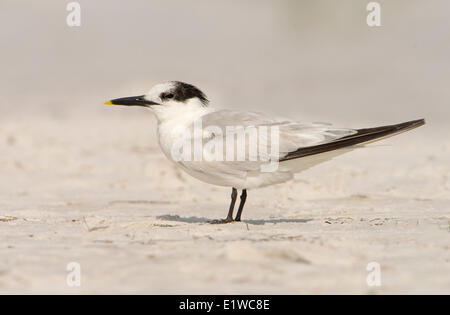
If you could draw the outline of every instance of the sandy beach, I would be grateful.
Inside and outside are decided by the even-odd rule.
[[[364,294],[433,293],[450,294],[450,112],[449,1],[381,1],[381,26],[368,27],[366,3],[359,0],[269,1],[200,1],[80,1],[81,26],[68,26],[66,3],[58,0],[38,1],[2,0],[0,4],[1,73],[0,78],[0,294],[90,293],[187,294],[274,294],[347,293]],[[427,125],[349,153],[305,171],[289,183],[249,191],[242,222],[224,225],[210,225],[207,221],[226,217],[231,190],[202,183],[177,169],[158,149],[155,118],[146,109],[106,106],[102,103],[113,98],[144,94],[156,83],[178,79],[198,86],[208,96],[213,107],[262,112],[306,122],[331,122],[335,127],[366,128],[425,118]],[[375,270],[370,266],[378,266],[378,283],[369,281]],[[75,270],[81,282],[73,281]]]
[[[450,197],[450,143],[422,141],[430,135],[425,127],[347,154],[305,172],[288,184],[250,191],[243,222],[224,225],[211,225],[205,221],[225,217],[229,200],[229,190],[201,183],[176,169],[159,150],[154,133],[155,122],[147,111],[131,121],[120,121],[107,112],[106,117],[84,122],[80,129],[80,121],[3,122],[0,128],[0,168],[2,175],[0,191],[0,287],[1,293],[210,293],[281,294],[316,293],[450,293],[449,215]],[[366,284],[366,265],[377,261],[381,268],[381,287],[371,287]],[[70,261],[81,265],[81,287],[69,287],[66,281]]]

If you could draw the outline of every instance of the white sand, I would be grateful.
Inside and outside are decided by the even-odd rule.
[[[160,152],[155,139],[154,120],[146,113],[139,118],[120,120],[106,114],[103,118],[59,120],[5,120],[0,126],[0,293],[276,293],[450,293],[450,142],[447,135],[440,137],[425,127],[338,158],[307,171],[288,184],[250,191],[242,222],[225,225],[209,225],[205,221],[225,217],[229,201],[230,190],[201,183],[178,171]],[[381,265],[381,287],[368,287],[366,265],[373,260]],[[68,262],[79,262],[82,278],[80,287],[68,287],[66,283]]]
[[[422,1],[382,1],[381,28],[367,27],[366,1],[249,1],[237,3],[230,1],[131,1],[82,1],[82,27],[68,28],[66,4],[60,1],[2,1],[0,5],[0,37],[5,44],[1,57],[0,94],[0,293],[276,293],[450,293],[450,141],[449,137],[450,61],[448,0]],[[154,120],[148,112],[134,108],[106,108],[100,104],[110,98],[142,94],[154,84],[166,80],[182,80],[199,86],[216,106],[285,115],[300,121],[331,121],[339,127],[366,127],[425,117],[429,123],[425,127],[348,154],[300,174],[294,182],[250,192],[242,222],[217,227],[204,222],[226,216],[230,190],[201,183],[176,170],[160,152],[155,139]],[[81,287],[66,286],[66,265],[72,261],[81,264]],[[368,287],[366,265],[374,261],[381,265],[381,287]]]

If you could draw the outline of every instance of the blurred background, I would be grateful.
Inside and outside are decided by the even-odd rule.
[[[384,268],[382,292],[450,290],[448,245],[450,190],[449,89],[450,75],[450,0],[381,0],[381,27],[369,27],[366,22],[368,0],[293,0],[265,1],[81,0],[81,27],[69,27],[66,22],[68,0],[0,0],[0,293],[48,289],[71,293],[78,289],[66,286],[67,262],[81,262],[83,273],[82,290],[146,290],[142,292],[222,293],[376,292],[366,285],[366,264],[377,260]],[[332,122],[335,126],[361,128],[426,118],[428,125],[342,156],[300,174],[290,183],[250,191],[243,222],[222,228],[204,223],[224,216],[228,206],[229,188],[206,185],[186,175],[165,158],[158,147],[154,116],[146,109],[102,105],[107,99],[144,94],[156,83],[175,79],[196,85],[207,94],[213,107],[259,111],[307,122]]]
[[[156,1],[134,0],[126,2],[114,0],[78,1],[81,6],[81,27],[69,27],[66,23],[68,1],[48,0],[33,2],[18,0],[1,0],[0,5],[0,39],[2,43],[0,85],[0,119],[30,118],[42,115],[59,119],[97,115],[118,115],[128,120],[142,115],[142,110],[110,110],[102,106],[104,100],[122,96],[143,94],[155,83],[170,80],[181,80],[197,85],[210,97],[213,106],[254,110],[289,116],[302,121],[326,121],[358,127],[367,123],[380,124],[424,117],[428,119],[430,128],[438,128],[438,123],[447,126],[450,73],[450,42],[448,38],[450,27],[450,4],[447,0],[417,1],[406,0],[380,1],[382,27],[369,27],[366,23],[368,1],[354,0],[341,1],[325,0],[298,1],[294,0],[270,1]]]

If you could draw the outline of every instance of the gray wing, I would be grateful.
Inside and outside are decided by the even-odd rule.
[[[301,123],[283,118],[273,118],[263,114],[252,112],[243,112],[228,110],[221,110],[202,116],[203,127],[212,126],[216,126],[222,129],[227,136],[232,136],[236,131],[229,126],[255,127],[258,132],[258,137],[265,138],[267,145],[267,152],[270,152],[270,146],[272,145],[271,130],[278,130],[279,137],[278,154],[275,156],[269,154],[272,159],[281,159],[290,153],[302,148],[309,147],[332,142],[344,137],[355,134],[356,130],[351,129],[337,128],[325,123]]]
[[[226,185],[236,185],[237,179],[242,181],[241,187],[247,187],[253,178],[265,176],[264,180],[258,180],[254,187],[260,187],[262,182],[266,185],[285,181],[293,177],[293,173],[303,170],[341,154],[350,151],[355,145],[381,139],[425,124],[423,120],[413,121],[395,125],[355,130],[353,129],[335,128],[328,124],[322,123],[300,123],[287,119],[269,117],[260,113],[220,110],[202,116],[202,127],[204,131],[202,135],[203,143],[207,142],[210,146],[223,147],[222,159],[203,162],[187,161],[180,162],[187,172],[195,172],[195,176],[213,184]],[[245,133],[245,157],[241,160],[236,158],[229,160],[225,158],[227,148],[222,137],[217,136],[218,132],[227,138],[236,136],[240,131],[236,130],[237,125],[250,130],[256,129],[258,138],[258,153],[251,152],[250,138],[249,134]],[[261,170],[272,161],[283,162],[277,172],[273,172],[268,175],[261,175]],[[270,132],[264,133],[264,127],[267,131],[274,127],[278,131],[278,143],[274,144]],[[262,155],[259,147],[263,149]],[[273,151],[273,147],[278,149]]]
[[[272,172],[265,181],[267,184],[284,181],[292,177],[292,171],[286,168],[277,172],[268,171],[266,167],[274,161],[281,161],[285,156],[301,147],[308,147],[330,142],[355,133],[355,130],[334,128],[330,125],[321,123],[305,124],[282,118],[273,118],[262,114],[251,112],[242,112],[227,110],[220,110],[202,116],[201,122],[203,131],[200,135],[203,146],[201,162],[191,159],[178,162],[188,173],[207,182],[223,185],[234,185],[238,179],[247,185],[250,178],[261,176],[261,172]],[[233,145],[234,150],[230,150],[226,143],[229,138],[237,139],[241,134],[244,127],[244,150],[238,150],[239,145],[237,140]],[[194,147],[193,141],[198,141],[199,133],[192,138],[192,147]],[[238,152],[246,152],[243,157],[238,157]],[[227,155],[230,151],[234,152],[231,159]],[[257,139],[256,150],[254,140]],[[196,133],[191,131],[194,136]]]

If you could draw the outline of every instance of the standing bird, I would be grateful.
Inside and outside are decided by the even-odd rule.
[[[142,106],[149,108],[154,112],[158,123],[157,130],[159,145],[166,156],[193,177],[208,183],[232,188],[231,201],[227,217],[223,220],[215,220],[210,223],[227,223],[240,220],[247,196],[247,189],[262,187],[287,181],[293,178],[294,174],[373,141],[377,141],[426,124],[424,119],[415,120],[393,125],[371,128],[357,129],[335,128],[328,124],[319,123],[305,124],[286,119],[277,119],[258,113],[215,109],[208,106],[209,102],[205,94],[193,85],[177,81],[171,81],[155,85],[146,95],[114,99],[104,104],[111,105]],[[233,213],[238,193],[238,189],[242,190],[239,207],[235,219]]]

